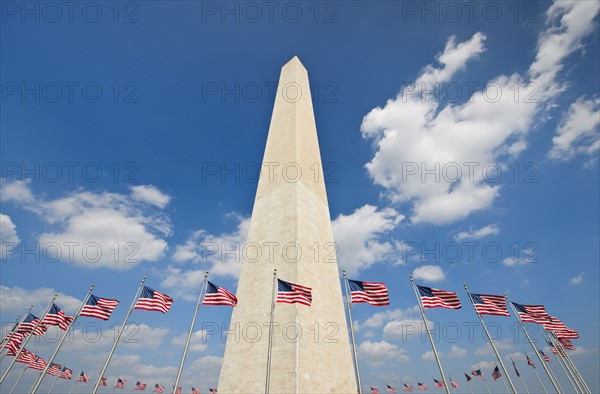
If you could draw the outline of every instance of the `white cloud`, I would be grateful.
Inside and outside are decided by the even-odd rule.
[[[189,350],[199,352],[206,350],[208,346],[206,342],[208,335],[206,330],[198,330],[192,333],[190,343]],[[171,340],[171,344],[183,347],[187,338],[188,333],[185,332]]]
[[[583,273],[570,279],[570,285],[579,285],[583,280]]]
[[[421,355],[421,359],[425,361],[428,361],[435,360],[435,355],[433,351],[427,351]],[[442,353],[438,352],[438,356],[441,358],[443,355]]]
[[[37,313],[42,313],[54,295],[59,294],[55,302],[68,314],[75,314],[81,305],[82,300],[76,298],[57,291],[51,288],[25,289],[17,286],[11,287],[0,285],[0,303],[3,313],[15,313],[21,315],[26,312],[27,308],[32,304],[35,305],[33,311],[40,311]]]
[[[153,205],[161,209],[165,208],[171,200],[170,196],[160,191],[159,189],[152,185],[142,185],[138,186],[131,186],[132,194],[132,198],[137,201],[139,201]]]
[[[496,364],[495,362],[485,361],[479,361],[479,362],[470,366],[472,370],[481,369],[484,376],[485,377],[489,376],[485,373],[485,371],[490,371],[494,369],[492,368],[495,368]]]
[[[494,355],[493,350],[488,341],[483,346],[479,347],[475,350],[475,354],[480,356],[487,355]],[[514,348],[514,344],[508,340],[498,341],[494,342],[497,350],[502,351],[509,350]]]
[[[408,362],[409,360],[406,350],[386,341],[374,342],[367,340],[360,344],[358,351],[366,362],[372,366],[380,366],[390,361],[399,362]]]
[[[461,358],[467,355],[467,350],[463,348],[461,348],[455,345],[452,345],[451,349],[447,354],[448,358]]]
[[[7,215],[0,213],[0,259],[4,260],[6,256],[8,251],[16,247],[16,245],[21,241],[17,234],[16,227],[11,218]]]
[[[443,53],[437,57],[443,67],[427,66],[411,87],[405,87],[396,98],[388,100],[385,106],[374,108],[364,117],[361,127],[362,137],[376,141],[376,153],[366,167],[375,184],[385,187],[385,195],[394,203],[408,202],[412,204],[411,221],[443,224],[463,219],[473,212],[490,208],[499,195],[501,186],[487,181],[493,176],[483,171],[489,163],[502,165],[526,147],[525,137],[549,111],[552,99],[564,90],[564,86],[557,82],[557,74],[562,69],[565,58],[580,48],[581,39],[593,31],[593,20],[598,11],[598,2],[559,2],[551,6],[548,15],[548,27],[539,37],[536,59],[525,77],[515,74],[498,76],[489,81],[484,88],[476,91],[461,102],[450,103],[442,107],[432,92],[435,88],[431,83],[448,81],[470,61],[482,54],[485,35],[478,33],[464,43],[456,44],[454,38],[450,38]],[[427,175],[425,171],[433,169],[436,175]]]
[[[120,270],[130,269],[141,261],[156,261],[162,257],[167,249],[167,242],[161,238],[171,234],[171,224],[164,212],[156,210],[155,205],[135,199],[132,195],[104,192],[96,193],[80,190],[72,192],[61,198],[50,199],[34,196],[27,182],[13,181],[2,185],[2,200],[15,203],[25,209],[35,213],[55,229],[39,234],[40,251],[46,254],[45,258],[51,261],[62,261],[75,263],[87,267],[104,267]],[[158,189],[151,187],[158,193]]]
[[[445,280],[445,274],[443,270],[438,266],[429,265],[425,265],[416,268],[413,272],[412,275],[414,279],[422,280],[430,282],[439,282]]]
[[[341,214],[331,223],[335,242],[339,247],[337,255],[340,266],[346,269],[349,275],[353,275],[377,262],[384,261],[392,257],[398,251],[394,243],[380,240],[383,236],[395,228],[404,217],[392,208],[379,209],[371,205],[365,205],[348,215]]]
[[[494,224],[488,225],[478,229],[471,228],[467,231],[463,231],[456,234],[453,238],[458,242],[469,240],[475,240],[480,239],[485,237],[499,234],[500,230],[498,226]]]
[[[570,107],[557,129],[557,135],[552,139],[553,143],[553,147],[548,154],[552,159],[566,161],[571,159],[580,153],[590,156],[596,155],[600,147],[600,133],[598,128],[600,124],[600,98],[586,100],[584,97],[580,97]]]

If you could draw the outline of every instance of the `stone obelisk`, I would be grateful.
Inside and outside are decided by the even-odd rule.
[[[294,57],[282,68],[265,150],[237,291],[239,303],[233,310],[218,387],[219,393],[264,393],[267,362],[268,339],[274,268],[280,279],[312,288],[312,305],[276,303],[274,312],[272,356],[270,375],[270,393],[342,393],[353,394],[357,392],[337,260],[332,236],[331,223],[307,72],[298,58]]]

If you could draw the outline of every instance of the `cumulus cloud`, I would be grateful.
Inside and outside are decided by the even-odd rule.
[[[13,222],[11,218],[7,215],[0,213],[0,258],[4,261],[10,249],[15,248],[20,241],[16,230],[16,226]]]
[[[552,107],[552,101],[566,86],[557,80],[566,58],[581,47],[581,40],[593,31],[595,18],[599,7],[598,2],[561,2],[552,4],[547,15],[547,29],[539,36],[536,57],[526,75],[499,75],[461,101],[442,105],[436,95],[436,83],[448,82],[471,61],[481,55],[484,50],[485,35],[477,33],[465,42],[457,43],[453,36],[449,39],[443,52],[436,57],[441,66],[428,65],[412,85],[403,88],[396,98],[388,100],[385,106],[374,108],[364,117],[361,127],[363,138],[375,140],[376,152],[366,167],[375,184],[382,186],[385,190],[384,195],[393,203],[409,202],[412,206],[411,221],[443,224],[463,219],[473,212],[490,208],[501,192],[501,186],[488,180],[494,177],[488,172],[490,163],[501,167],[513,156],[517,155],[526,148],[526,136],[547,114]]]
[[[552,149],[548,153],[549,157],[556,160],[567,161],[572,159],[578,154],[583,154],[589,156],[593,156],[597,154],[600,149],[600,134],[599,130],[600,120],[600,98],[586,99],[580,96],[570,107],[557,129],[557,135],[552,139],[553,145]]]
[[[192,333],[190,343],[189,350],[199,352],[206,350],[208,346],[206,342],[208,335],[206,330],[198,330]],[[171,340],[171,344],[183,347],[187,338],[188,333],[185,332],[180,335],[175,337]]]
[[[470,366],[472,370],[481,369],[482,371],[483,372],[488,370],[490,371],[494,369],[492,368],[495,368],[496,364],[495,362],[487,361],[479,361],[479,362]],[[483,376],[486,376],[485,372]]]
[[[570,279],[569,285],[579,285],[583,280],[583,273],[582,273]]]
[[[416,268],[413,272],[412,275],[414,279],[423,280],[429,282],[438,282],[443,281],[446,277],[444,271],[438,266],[429,265],[425,265]]]
[[[367,363],[372,366],[380,366],[390,361],[397,362],[408,362],[409,358],[406,350],[386,341],[374,342],[375,341],[366,340],[360,344],[358,351]]]
[[[2,313],[8,313],[23,314],[31,304],[35,305],[34,310],[41,313],[55,294],[59,294],[55,302],[68,314],[75,314],[81,305],[82,300],[76,298],[57,291],[52,288],[27,289],[15,286],[11,287],[0,284],[0,305],[2,305]]]
[[[397,251],[395,244],[381,239],[384,235],[392,231],[405,217],[392,208],[379,209],[371,205],[365,205],[348,215],[341,214],[332,222],[332,228],[334,239],[339,248],[337,254],[340,266],[346,269],[351,276],[375,263],[391,258]]]
[[[425,361],[428,361],[435,360],[435,355],[433,351],[427,351],[421,355],[421,359]],[[438,355],[440,358],[443,357],[443,353],[439,352],[438,351]]]
[[[490,236],[498,235],[500,231],[499,227],[493,223],[492,225],[488,225],[481,228],[477,229],[470,228],[469,230],[460,232],[455,235],[454,239],[458,242],[469,240],[477,240],[485,237]]]
[[[2,185],[1,193],[2,201],[14,203],[25,209],[35,213],[53,227],[52,231],[43,232],[39,236],[40,250],[46,254],[45,258],[54,261],[65,261],[87,267],[104,267],[120,270],[130,269],[138,263],[144,261],[157,261],[162,257],[167,249],[167,242],[162,238],[171,235],[172,227],[168,217],[164,212],[156,209],[158,202],[150,202],[150,196],[145,199],[125,194],[105,192],[94,193],[79,189],[59,198],[49,199],[34,195],[26,181],[13,181]],[[153,186],[150,194],[166,196]]]
[[[447,354],[448,358],[461,358],[467,355],[467,350],[458,346],[454,345],[452,345],[451,349]]]
[[[153,205],[163,210],[172,198],[168,195],[163,193],[159,189],[152,185],[141,185],[139,186],[131,186],[132,194],[132,198],[137,201],[139,201]]]

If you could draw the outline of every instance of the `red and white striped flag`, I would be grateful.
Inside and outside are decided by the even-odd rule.
[[[474,306],[478,314],[484,314],[500,316],[510,316],[506,304],[506,300],[504,296],[484,294],[471,294]]]
[[[460,309],[461,305],[460,301],[457,296],[456,292],[453,292],[422,286],[417,285],[421,298],[424,308],[432,308],[439,307],[453,309]]]
[[[276,302],[292,304],[295,303],[299,303],[307,306],[311,306],[312,298],[311,294],[312,290],[311,288],[277,279],[278,283],[278,291],[277,295]]]
[[[57,326],[63,330],[67,330],[74,319],[74,316],[67,316],[54,302],[50,309],[43,319],[42,324],[48,325],[52,325]]]
[[[62,366],[59,364],[51,363],[49,367],[46,372],[48,374],[52,376],[56,376],[60,373]]]
[[[164,313],[168,312],[170,308],[174,301],[172,298],[165,294],[159,292],[151,288],[144,286],[141,293],[140,297],[135,305],[134,309],[146,310],[151,311],[158,311]]]
[[[389,305],[389,295],[388,290],[385,284],[378,282],[367,282],[352,280],[348,280],[348,284],[351,292],[351,303],[368,303],[375,306],[384,306]]]
[[[202,302],[203,305],[221,305],[230,306],[234,307],[237,303],[237,297],[232,293],[225,289],[221,287],[216,285],[209,281],[207,281],[207,286],[206,293]]]
[[[119,300],[97,297],[92,294],[91,293],[85,305],[80,314],[80,316],[83,316],[101,319],[104,320],[108,320],[111,314],[116,307],[119,303]]]

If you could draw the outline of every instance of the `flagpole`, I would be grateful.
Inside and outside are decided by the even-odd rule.
[[[489,333],[481,315],[475,307],[473,299],[471,294],[465,282],[464,287],[468,295],[474,309],[481,323],[485,333],[494,352],[507,379],[513,394],[517,394],[517,392],[512,381],[504,364],[501,358]],[[510,391],[507,386],[507,392],[511,392]],[[506,382],[502,381],[505,383],[506,387]]]
[[[57,374],[55,379],[54,380],[54,381],[49,390],[48,393],[49,394],[51,393],[53,388],[54,388],[54,386],[58,380],[59,376],[61,371],[60,370]],[[49,366],[49,363],[48,364]]]
[[[96,394],[100,384],[101,380],[104,375],[114,352],[130,316],[137,301],[146,279],[145,275],[142,280],[134,298],[127,314],[121,326],[116,338],[110,351],[93,389],[91,394]]]
[[[176,394],[176,389],[178,386],[189,346],[193,332],[194,327],[198,312],[200,306],[203,298],[203,294],[205,291],[207,283],[207,279],[209,272],[205,271],[204,279],[198,299],[193,316],[187,338],[185,343],[183,352],[181,360],[177,374],[175,383],[172,394]]]
[[[45,367],[41,372],[36,381],[32,387],[30,391],[31,394],[36,394],[38,389],[48,370],[55,357],[60,349],[66,338],[75,321],[78,317],[87,302],[92,291],[95,286],[96,285],[92,284],[88,291],[87,295],[85,296],[81,305],[78,311],[75,315],[72,321],[64,332],[57,346],[51,356],[47,361],[47,365]]]
[[[14,328],[13,334],[14,333],[16,333],[20,325],[26,317],[27,317],[34,306],[32,303],[29,308],[25,314],[17,318],[17,324]],[[0,351],[5,349],[3,345],[8,344],[9,340],[7,338],[6,342],[3,337],[2,348]],[[1,362],[8,353],[8,349],[6,349],[6,350],[0,359]],[[11,337],[12,339],[12,334]]]
[[[538,373],[537,374],[537,370],[533,365],[532,367],[533,369],[537,377],[537,378],[545,393],[548,394],[547,390],[540,377]],[[526,356],[527,359],[528,357],[527,355],[524,351],[524,353]]]
[[[38,318],[38,320],[32,331],[30,335],[26,336],[21,346],[15,356],[12,360],[4,374],[0,380],[0,386],[5,379],[18,358],[22,351],[25,347],[29,340],[33,337],[35,332],[41,323],[47,313],[50,309],[54,302],[58,296],[58,294],[54,294],[54,296],[47,307],[42,316]]]
[[[356,345],[351,310],[351,296],[349,299],[349,287],[345,269],[343,271],[344,286],[344,290],[347,307],[348,314],[349,318],[351,338],[354,360],[355,375],[357,387],[357,393],[362,394],[362,388],[361,383],[359,366],[358,362]]]
[[[471,389],[470,383],[471,382],[467,381],[467,384],[469,388],[471,394],[473,394],[472,387]]]
[[[521,373],[517,373],[517,374],[526,390],[527,394],[529,394],[529,391],[523,379],[523,377],[519,374]],[[514,361],[510,355],[509,354],[509,358],[510,358],[512,363],[515,368],[515,372],[517,372],[516,367]]]
[[[486,381],[485,377],[483,377],[484,382],[486,387],[489,394],[491,394],[491,392],[488,384],[487,383],[487,379]]]
[[[68,394],[71,394],[77,382],[77,378],[75,378],[70,390]]]
[[[504,383],[505,388],[507,391],[507,393],[510,393],[509,387],[506,384],[505,380],[503,379],[502,379],[503,385]],[[500,377],[501,379],[502,377],[502,376]],[[515,393],[516,394],[516,390]],[[496,366],[497,368],[497,365]]]
[[[557,393],[561,394],[561,390],[559,388],[557,384],[552,377],[547,367],[538,350],[534,344],[529,334],[525,328],[521,318],[519,314],[514,307],[514,305],[510,302],[505,294],[506,301],[510,306],[512,310],[518,321],[521,328],[529,342],[534,352],[539,360],[541,364],[548,376]]]
[[[26,371],[29,367],[29,364],[27,364],[23,370],[20,375],[11,389],[10,394],[12,394],[14,390],[20,381]]]
[[[580,392],[581,393],[585,393],[585,392],[575,377],[570,369],[566,366],[565,361],[561,358],[563,357],[561,353],[562,351],[553,341],[545,327],[543,327],[544,338],[546,339],[549,345],[552,345],[551,350],[554,349],[556,350],[557,360],[563,372],[567,377],[570,383],[574,389],[576,393]]]
[[[426,331],[430,340],[437,364],[443,380],[447,394],[451,394],[448,386],[447,382],[435,345],[428,326],[423,307],[421,301],[421,297],[418,295],[416,287],[414,283],[412,275],[409,276],[417,300],[424,323]]]
[[[4,351],[5,347],[4,347],[10,340],[8,337],[8,333],[15,333],[19,325],[21,317],[21,315],[18,315],[13,326],[13,329],[6,334],[2,339],[0,346],[0,351]],[[12,334],[11,334],[11,338],[12,338]]]
[[[554,372],[550,366],[547,366],[547,368],[551,375],[552,379],[554,379],[560,390],[560,392],[564,393],[564,390],[560,384],[554,373]],[[538,348],[538,351],[541,355],[541,349]],[[546,357],[548,357],[547,355]]]
[[[269,394],[270,376],[271,359],[272,349],[272,328],[274,316],[275,304],[275,291],[277,283],[277,269],[274,269],[273,276],[272,299],[270,316],[269,329],[268,343],[267,366],[266,371],[265,394]]]
[[[571,365],[573,373],[579,378],[579,380],[583,386],[587,391],[587,392],[591,394],[591,391],[587,385],[587,384],[572,361],[566,350],[562,344],[558,339],[558,338],[554,332],[550,332],[552,333],[550,334],[554,340],[555,343],[560,345],[566,357],[567,362]]]

